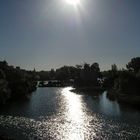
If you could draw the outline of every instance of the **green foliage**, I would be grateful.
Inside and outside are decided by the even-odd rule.
[[[8,82],[4,79],[0,79],[0,104],[5,104],[7,100],[11,97],[11,91],[8,86]]]
[[[103,78],[105,78],[103,84],[104,87],[107,88],[112,88],[114,85],[115,80],[119,77],[119,72],[117,68],[117,66],[118,65],[114,64],[111,66],[111,70],[106,71],[102,72]]]
[[[36,81],[35,77],[34,72],[24,71],[26,70],[21,70],[20,67],[13,68],[15,67],[11,66],[8,66],[8,63],[6,61],[2,61],[1,63],[0,61],[0,103],[5,104],[7,100],[12,99],[27,97],[34,89],[35,91],[36,85]]]
[[[140,71],[140,57],[135,57],[137,58],[132,58],[130,62],[126,65],[127,69],[136,73]]]
[[[5,79],[5,74],[3,70],[1,68],[0,70],[0,79]]]
[[[112,69],[103,73],[104,77],[105,77],[104,86],[107,88],[111,88],[121,93],[125,94],[134,95],[134,94],[136,95],[140,95],[140,57],[135,57],[137,58],[132,58],[130,62],[127,65],[127,69],[129,70],[118,70],[116,65],[112,65]]]
[[[75,67],[73,66],[64,66],[58,69],[54,70],[53,69],[50,71],[41,71],[37,73],[40,77],[39,81],[52,80],[56,80],[60,81],[65,84],[65,83],[69,83],[72,78],[75,82],[74,85],[77,86],[97,86],[99,85],[98,80],[98,79],[101,75],[99,65],[98,63],[94,63],[91,65],[86,63],[82,65],[76,65]]]
[[[81,67],[79,71],[80,75],[78,76],[77,77],[76,82],[76,86],[88,87],[91,86],[89,87],[93,86],[91,87],[99,86],[98,79],[99,77],[100,79],[100,70],[99,65],[98,63],[94,63],[90,66],[89,64],[85,63],[82,68]]]
[[[117,66],[118,65],[114,64],[111,66],[112,70],[112,71],[117,72],[118,70]]]

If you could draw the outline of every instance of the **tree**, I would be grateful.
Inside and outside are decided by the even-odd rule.
[[[4,71],[0,69],[0,79],[5,79],[5,75]]]
[[[10,97],[11,92],[8,86],[8,81],[4,78],[6,78],[4,71],[0,69],[0,104],[5,104],[6,102]]]
[[[94,62],[91,66],[91,70],[96,72],[100,72],[99,64],[95,62],[95,64]]]
[[[117,66],[118,65],[115,64],[111,65],[111,67],[112,71],[117,72],[118,70]]]
[[[77,85],[83,87],[87,87],[98,86],[98,79],[100,75],[100,71],[99,64],[97,63],[93,63],[90,67],[90,64],[85,63],[84,62],[83,67],[77,68],[77,70],[80,70],[80,75],[76,80]]]
[[[137,58],[132,58],[130,62],[126,65],[127,69],[136,73],[140,71],[140,57],[135,57]]]
[[[55,70],[53,69],[51,69],[49,73],[50,78],[49,76],[50,79],[55,79]]]
[[[88,85],[90,82],[91,74],[90,69],[90,65],[86,63],[85,63],[83,67],[83,70],[81,72],[81,78],[83,82],[84,80],[85,85]]]

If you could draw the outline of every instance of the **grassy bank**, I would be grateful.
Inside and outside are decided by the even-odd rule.
[[[80,94],[84,94],[97,95],[101,94],[105,89],[100,87],[78,87],[72,90],[72,91],[77,93]]]
[[[116,100],[120,103],[134,107],[140,109],[140,96],[133,94],[127,94],[124,92],[123,94],[122,92],[111,89],[111,90],[108,91],[107,96],[108,98],[112,100]]]
[[[0,140],[14,140],[14,139],[4,135],[0,135]]]

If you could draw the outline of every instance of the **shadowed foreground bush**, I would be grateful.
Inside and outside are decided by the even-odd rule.
[[[22,70],[19,67],[15,68],[13,66],[9,66],[6,61],[2,61],[1,63],[0,61],[0,104],[4,104],[9,100],[21,99],[26,97],[30,95],[32,91],[34,91],[36,88],[36,82],[34,72]]]

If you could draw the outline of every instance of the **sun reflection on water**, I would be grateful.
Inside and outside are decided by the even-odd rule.
[[[74,89],[71,87],[67,87],[62,90],[62,93],[66,102],[65,101],[66,105],[66,119],[71,122],[71,125],[68,127],[70,127],[69,131],[67,135],[69,135],[68,138],[74,140],[83,140],[84,138],[84,134],[82,129],[80,128],[84,128],[84,114],[85,116],[83,109],[81,95],[77,95],[70,90]]]
[[[67,113],[66,111],[67,115],[68,119],[69,119],[76,122],[77,123],[83,123],[83,118],[84,114],[82,108],[83,110],[81,102],[81,97],[79,94],[79,99],[73,92],[69,91],[73,89],[70,87],[64,89],[63,90],[62,92],[66,100],[66,105]]]
[[[14,116],[0,115],[0,131],[5,127],[6,134],[13,130],[11,133],[15,135],[17,139],[22,139],[22,134],[25,139],[30,139],[35,140],[33,139],[48,140],[83,140],[106,139],[131,139],[129,138],[136,139],[140,138],[139,131],[140,133],[140,127],[138,123],[138,125],[134,125],[123,122],[118,121],[107,117],[92,110],[87,105],[87,100],[85,101],[84,95],[79,95],[70,91],[72,90],[71,86],[66,88],[59,88],[43,89],[45,92],[40,93],[34,95],[37,101],[36,103],[45,101],[44,97],[49,97],[46,99],[56,98],[51,102],[45,106],[52,108],[54,104],[58,106],[54,106],[58,111],[51,115],[45,114],[37,119],[18,116]],[[105,96],[99,98],[104,104],[99,107],[103,108],[105,101]],[[94,107],[98,107],[97,104],[90,104]],[[42,108],[42,104],[37,104],[40,105],[40,111]],[[55,94],[49,91],[51,90],[55,92]],[[91,100],[96,103],[97,100]],[[101,104],[99,101],[99,105]],[[39,99],[40,95],[42,99],[40,97]],[[45,95],[50,95],[46,96]]]

